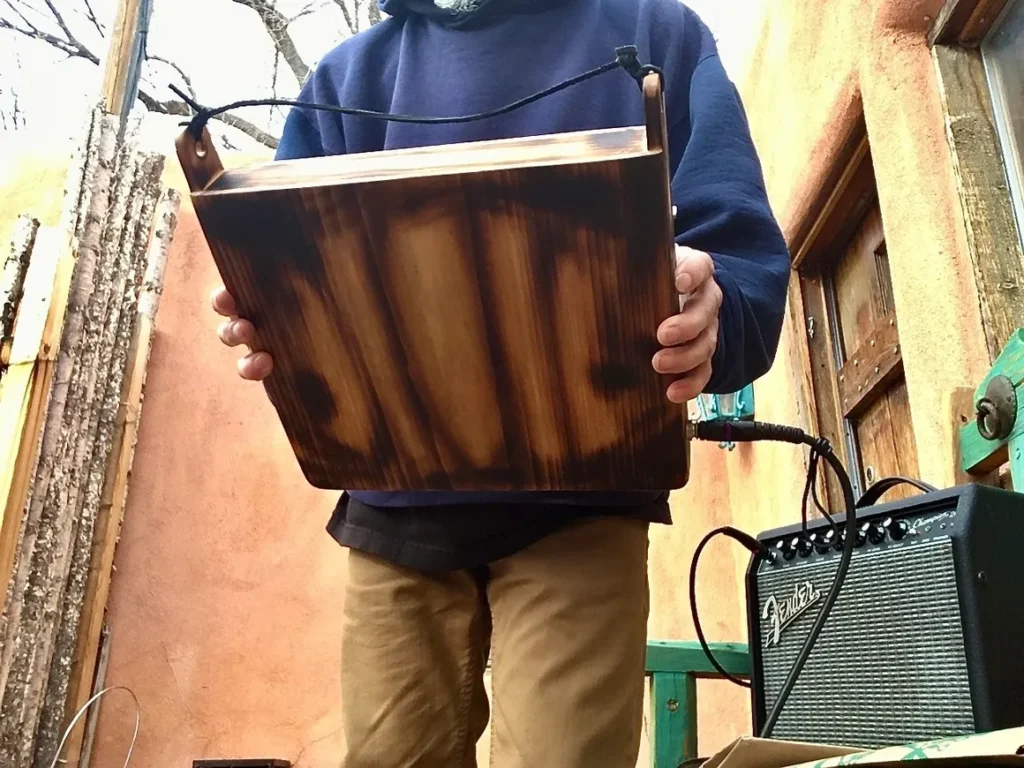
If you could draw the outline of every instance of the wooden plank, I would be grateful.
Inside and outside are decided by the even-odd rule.
[[[838,373],[839,392],[842,414],[848,418],[854,418],[866,408],[875,399],[879,392],[885,389],[903,373],[902,355],[895,313],[882,320],[859,348],[854,351]]]
[[[91,559],[79,627],[78,639],[69,679],[65,712],[65,727],[94,692],[93,675],[101,643],[106,608],[111,585],[114,557],[123,519],[143,400],[143,395],[169,247],[176,227],[180,194],[168,190],[158,209],[149,250],[142,292],[138,301],[139,312],[129,352],[129,360],[100,507],[96,520]],[[81,759],[83,732],[78,732],[69,739],[64,759],[74,765]]]
[[[654,734],[651,746],[651,764],[653,768],[676,768],[686,761],[697,757],[697,728],[696,679],[691,675],[668,672],[660,672],[652,675],[651,694],[651,705],[654,724]]]
[[[107,113],[115,115],[127,114],[126,99],[132,63],[141,22],[140,15],[141,0],[119,0],[114,24],[110,33],[110,42],[104,66],[102,90],[104,108]]]
[[[0,716],[0,764],[15,766],[49,762],[34,755],[59,622],[63,620],[62,602],[72,541],[77,526],[78,490],[86,464],[78,454],[90,447],[88,428],[95,399],[91,390],[99,376],[96,338],[104,323],[109,285],[102,285],[107,263],[116,252],[107,221],[123,227],[125,211],[108,211],[113,177],[117,177],[125,154],[116,151],[116,128],[111,117],[97,117],[91,128],[81,172],[73,175],[81,180],[69,186],[64,221],[73,223],[78,249],[68,291],[63,323],[38,456],[28,489],[23,530],[18,543],[15,565],[0,622],[0,686],[4,687]]]
[[[647,130],[641,126],[630,127],[440,145],[409,149],[388,150],[254,164],[217,173],[206,188],[207,193],[263,189],[296,188],[329,184],[354,184],[393,179],[405,176],[471,172],[477,170],[511,169],[534,165],[559,164],[572,160],[589,162],[649,154]]]
[[[130,141],[122,152],[118,178],[102,242],[106,256],[100,264],[96,288],[90,298],[89,321],[84,330],[95,355],[91,360],[83,355],[76,364],[81,367],[94,366],[97,374],[82,379],[76,398],[86,406],[81,410],[79,438],[66,457],[76,476],[69,477],[67,507],[74,517],[73,529],[61,535],[70,536],[60,553],[61,572],[65,580],[60,591],[51,598],[59,605],[55,636],[45,648],[51,648],[48,677],[36,738],[36,762],[49,763],[60,740],[65,718],[68,685],[80,634],[80,622],[93,563],[94,537],[108,468],[112,460],[117,424],[130,357],[129,351],[136,326],[138,304],[148,248],[152,238],[154,214],[160,198],[163,157],[136,153]]]
[[[850,148],[844,152],[837,176],[826,185],[824,196],[814,207],[818,212],[806,232],[798,235],[791,244],[793,267],[799,269],[818,267],[837,246],[844,245],[860,221],[877,199],[875,180],[866,130],[862,120],[857,125],[857,132],[850,138]]]
[[[0,274],[0,342],[3,346],[0,350],[0,377],[4,368],[10,361],[10,353],[18,307],[23,296],[26,273],[39,228],[39,220],[26,216],[19,216],[9,252],[5,259]]]
[[[38,454],[38,440],[52,380],[55,357],[60,338],[75,255],[69,236],[58,228],[42,229],[37,236],[32,259],[26,274],[20,316],[14,339],[10,366],[0,385],[0,434],[5,438],[0,443],[0,577],[6,585],[10,579],[28,485]]]
[[[890,386],[886,393],[886,397],[895,450],[896,466],[898,473],[904,476],[917,477],[920,473],[908,388],[905,379],[901,378]],[[901,498],[901,492],[895,490],[889,498]],[[903,486],[900,491],[906,491],[908,496],[911,490],[909,486]]]
[[[86,716],[85,726],[82,733],[78,736],[75,754],[81,755],[78,763],[67,761],[65,765],[78,765],[78,768],[89,768],[92,758],[98,724],[100,720],[102,699],[95,703]],[[104,625],[100,634],[98,656],[94,674],[94,681],[90,698],[97,696],[105,689],[108,670],[111,647],[109,626]],[[77,715],[76,711],[72,716]]]
[[[880,209],[875,203],[859,223],[832,268],[832,282],[842,341],[842,360],[852,358],[852,351],[864,344],[880,322],[894,312],[892,288]]]
[[[975,403],[983,396],[992,378],[999,375],[1010,377],[1018,394],[1018,410],[1015,426],[1009,438],[998,441],[989,441],[982,437],[974,420],[961,429],[961,441],[964,471],[973,475],[983,475],[997,470],[1003,464],[1011,460],[1009,449],[1010,442],[1024,435],[1024,329],[1018,329],[1011,337],[989,373],[974,392]],[[1017,484],[1022,482],[1018,475]]]
[[[962,202],[969,249],[978,289],[987,346],[991,359],[995,359],[1006,342],[1018,328],[1024,327],[1024,254],[1018,232],[1002,154],[993,119],[993,112],[983,64],[979,52],[937,45],[933,50],[946,117],[947,135],[952,152],[953,164]]]
[[[927,38],[930,46],[942,45],[947,46],[957,44],[968,47],[977,46],[988,32],[1005,7],[1008,0],[946,0],[945,4],[936,16],[929,31]]]
[[[845,466],[850,466],[845,440],[842,431],[842,416],[832,341],[831,320],[827,309],[824,280],[817,276],[802,276],[801,287],[804,305],[811,378],[813,382],[816,434],[829,440],[839,456],[843,457]],[[831,508],[841,508],[845,505],[842,488],[832,472],[825,473],[826,504]]]
[[[806,206],[807,215],[801,217],[788,243],[794,268],[804,268],[813,264],[804,264],[807,250],[813,245],[816,233],[830,216],[835,216],[835,210],[842,193],[849,185],[854,171],[860,164],[859,158],[869,152],[865,122],[863,116],[863,108],[858,96],[856,102],[857,118],[849,121],[850,128],[837,152],[835,161],[817,192],[811,198]],[[841,119],[841,125],[849,122]]]
[[[719,674],[707,657],[698,641],[649,641],[647,646],[646,669],[648,674],[666,672],[693,674],[699,677],[718,677]],[[745,677],[750,675],[750,662],[749,649],[746,644],[718,642],[708,644],[716,658],[726,671],[736,676]]]

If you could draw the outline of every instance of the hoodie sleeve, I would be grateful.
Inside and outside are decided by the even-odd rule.
[[[672,180],[673,200],[678,209],[676,243],[710,253],[716,266],[716,279],[723,293],[718,347],[712,362],[714,371],[706,392],[720,394],[738,391],[768,371],[776,354],[785,310],[790,267],[788,248],[768,202],[762,170],[738,93],[729,78],[716,52],[705,56],[692,71],[688,92],[689,104],[679,111],[685,116],[672,131],[689,132]]]
[[[284,160],[303,159],[322,156],[326,154],[323,144],[318,121],[308,111],[297,108],[292,108],[287,117],[275,156],[275,160]],[[300,95],[299,100],[311,100],[311,87],[308,83]]]

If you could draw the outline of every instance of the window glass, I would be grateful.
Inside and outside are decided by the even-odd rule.
[[[1011,0],[1004,12],[984,41],[982,47],[996,119],[1018,221],[1018,232],[1024,231],[1024,0]]]

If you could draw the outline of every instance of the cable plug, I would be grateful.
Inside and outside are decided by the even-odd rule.
[[[762,441],[785,442],[799,445],[808,444],[813,438],[798,428],[782,425],[750,421],[723,419],[696,422],[693,426],[692,435],[697,440],[720,443],[725,442],[755,442]]]

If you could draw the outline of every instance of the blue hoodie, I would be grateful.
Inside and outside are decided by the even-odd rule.
[[[711,33],[693,12],[676,0],[481,0],[474,12],[458,14],[436,8],[430,0],[381,0],[381,9],[391,17],[336,47],[324,57],[302,90],[299,100],[420,116],[461,116],[494,109],[610,61],[617,46],[636,45],[641,63],[655,64],[664,74],[674,204],[678,207],[676,242],[712,254],[723,295],[719,342],[708,392],[735,392],[769,370],[777,347],[785,306],[790,264],[786,246],[768,202],[760,166],[737,91],[726,75]],[[277,158],[288,159],[638,125],[644,124],[642,99],[636,82],[623,71],[613,71],[509,114],[481,122],[445,125],[404,124],[297,109],[288,116]],[[659,494],[629,493],[387,493],[351,491],[351,496],[372,507],[403,507],[498,502],[574,504],[639,505],[659,499]]]

